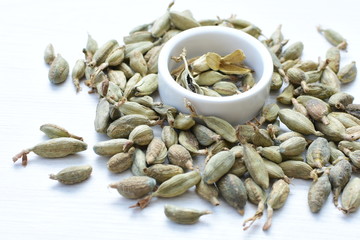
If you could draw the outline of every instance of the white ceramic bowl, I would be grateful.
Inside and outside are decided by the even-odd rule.
[[[269,95],[273,66],[271,57],[265,46],[259,41],[253,37],[239,30],[225,27],[210,26],[198,27],[184,31],[175,36],[166,43],[159,54],[158,65],[159,93],[163,103],[176,107],[180,112],[189,113],[188,109],[184,106],[184,98],[187,98],[194,106],[198,114],[210,116],[215,116],[220,117],[235,125],[249,121],[257,115],[264,104]],[[184,47],[187,51],[187,58],[189,59],[196,56],[200,56],[208,52],[215,52],[223,56],[228,54],[240,48],[246,54],[245,64],[255,70],[255,78],[257,83],[249,90],[241,94],[223,97],[213,97],[200,95],[187,90],[176,83],[170,74],[177,64],[170,58],[173,56],[179,56]]]

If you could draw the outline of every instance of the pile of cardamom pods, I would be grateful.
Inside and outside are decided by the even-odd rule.
[[[326,53],[326,59],[322,61],[302,60],[303,42],[296,42],[288,46],[279,26],[270,37],[262,41],[272,55],[274,66],[271,89],[275,92],[283,89],[276,99],[276,103],[266,104],[257,119],[245,124],[233,126],[218,116],[199,116],[190,101],[184,101],[191,114],[180,113],[175,108],[154,100],[157,95],[157,61],[161,48],[171,37],[187,29],[209,25],[236,28],[258,38],[263,37],[260,28],[249,22],[235,17],[200,21],[195,20],[190,11],[177,12],[171,10],[172,3],[161,17],[150,23],[138,27],[123,38],[123,46],[113,39],[99,46],[89,34],[87,44],[83,50],[85,58],[77,61],[72,71],[72,77],[76,90],[80,90],[80,79],[86,78],[85,84],[90,88],[90,92],[100,94],[94,122],[96,132],[108,135],[109,140],[96,143],[93,148],[96,154],[109,157],[107,168],[114,173],[121,173],[130,169],[134,176],[125,178],[108,186],[116,189],[123,197],[138,200],[132,207],[146,207],[153,197],[168,198],[179,196],[194,186],[197,194],[214,205],[219,205],[219,195],[242,215],[247,201],[259,206],[253,217],[244,220],[244,230],[248,228],[267,211],[267,219],[262,230],[270,229],[274,209],[282,208],[289,194],[291,178],[312,179],[308,194],[309,209],[314,213],[319,212],[332,191],[334,205],[346,214],[354,212],[360,207],[360,179],[351,173],[360,169],[360,110],[360,104],[353,104],[354,97],[341,91],[341,85],[355,80],[357,72],[355,62],[344,65],[340,63],[342,51],[346,49],[348,43],[341,35],[330,29],[317,28],[319,32],[333,45]],[[41,128],[52,139],[23,151],[14,157],[14,161],[22,157],[25,165],[27,161],[26,154],[31,151],[45,158],[62,157],[86,149],[87,145],[78,138],[57,125],[47,124]],[[59,55],[55,55],[53,46],[49,45],[45,52],[45,61],[50,64],[49,79],[55,84],[65,81],[69,73],[69,64]],[[183,224],[197,223],[199,217],[210,212],[201,210],[184,208],[177,206],[165,205],[165,214],[172,221]],[[71,185],[84,180],[92,173],[88,165],[77,168],[71,168],[50,177]],[[199,157],[203,160],[204,167],[200,171],[192,160]],[[161,136],[155,136],[153,126],[161,125]],[[228,81],[223,78],[213,79],[207,81],[217,82]]]

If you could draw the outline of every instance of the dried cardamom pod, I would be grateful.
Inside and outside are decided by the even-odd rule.
[[[339,48],[335,47],[332,47],[328,49],[326,53],[326,58],[329,62],[328,65],[330,68],[334,73],[338,73],[340,64],[340,61],[341,57]]]
[[[281,167],[277,164],[271,161],[264,159],[264,164],[268,172],[269,176],[269,178],[274,179],[282,179],[288,183],[290,183],[290,180],[285,174]]]
[[[167,11],[161,16],[160,17],[156,19],[151,28],[151,33],[153,37],[157,38],[161,37],[170,29],[171,25],[170,16],[169,11],[174,2],[172,2],[168,7]]]
[[[112,156],[118,153],[120,153],[126,151],[128,147],[131,147],[132,141],[122,138],[117,138],[119,139],[114,139],[102,141],[95,144],[94,143],[93,149],[96,154],[102,156]]]
[[[67,78],[69,74],[69,65],[67,61],[59,54],[57,54],[57,55],[51,64],[50,67],[48,75],[48,78],[52,83],[57,84],[64,82]]]
[[[348,83],[353,81],[356,79],[357,71],[356,63],[357,62],[353,61],[352,62],[342,67],[339,71],[337,75],[337,76],[341,83]]]
[[[126,198],[133,199],[137,199],[143,197],[148,194],[154,190],[156,186],[156,182],[153,178],[146,176],[132,176],[117,182],[109,184],[109,187],[112,188],[117,189],[120,195],[121,195]]]
[[[143,125],[154,126],[162,123],[162,121],[158,120],[151,120],[147,117],[143,115],[137,114],[130,114],[121,117],[110,124],[107,130],[107,135],[111,138],[127,138],[131,132],[135,127],[139,125]]]
[[[81,166],[74,166],[65,168],[56,174],[50,174],[49,177],[50,179],[57,180],[62,183],[65,184],[70,185],[79,183],[84,181],[88,179],[90,176],[92,172],[92,167],[89,165],[85,165]]]
[[[59,158],[67,156],[87,149],[87,144],[84,142],[73,138],[67,137],[59,137],[61,138],[56,138],[44,141],[44,142],[37,144],[31,148],[24,149],[19,153],[15,155],[12,159],[15,163],[19,158],[22,158],[22,165],[25,166],[27,165],[27,154],[33,152],[38,155],[44,158]]]
[[[274,143],[267,131],[268,130],[258,128],[258,127],[254,125],[255,132],[251,140],[254,145],[259,146],[268,147],[274,145]]]
[[[292,101],[293,109],[294,110],[300,113],[308,118],[310,118],[310,117],[305,106],[301,104],[296,100],[298,99],[292,98],[291,101]]]
[[[217,206],[220,204],[218,197],[219,193],[217,188],[216,188],[214,184],[206,184],[202,179],[196,186],[195,191],[198,195],[212,204],[212,205]]]
[[[300,85],[302,81],[307,81],[308,76],[307,75],[304,71],[298,68],[297,68],[292,67],[288,69],[286,73],[288,78],[289,82],[295,85]]]
[[[321,76],[320,82],[325,85],[332,88],[337,92],[339,92],[341,89],[341,83],[339,79],[335,73],[327,66],[324,70]]]
[[[267,159],[275,163],[279,163],[282,162],[282,156],[280,152],[280,147],[278,146],[270,146],[268,147],[257,147],[256,150],[260,155],[266,159]]]
[[[298,68],[304,71],[305,72],[314,71],[318,69],[319,65],[319,63],[317,62],[315,62],[311,60],[306,60],[302,61],[301,59],[301,61],[297,63],[297,64],[293,66],[297,68]]]
[[[283,80],[280,74],[276,72],[275,71],[272,75],[271,82],[270,90],[272,91],[276,91],[280,89],[281,88],[283,84]]]
[[[95,131],[101,133],[106,133],[109,125],[110,123],[110,105],[106,98],[101,98],[98,103],[97,105],[95,119],[94,121]]]
[[[245,186],[241,179],[235,175],[231,174],[225,174],[216,184],[222,197],[225,199],[228,204],[236,209],[240,214],[240,215],[244,215],[244,208],[246,204],[247,198],[247,194]]]
[[[130,35],[123,37],[123,40],[124,44],[129,44],[144,41],[153,41],[154,39],[154,38],[151,32],[143,30],[142,31],[138,31],[131,33],[130,34]]]
[[[318,137],[310,144],[307,150],[306,155],[306,161],[311,167],[316,168],[321,168],[328,164],[330,157],[331,154],[328,146],[328,142],[325,138],[319,137]]]
[[[157,44],[158,44],[158,41],[154,42],[148,41],[143,41],[134,43],[126,44],[125,47],[125,59],[131,58],[130,57],[134,51],[141,52],[139,53],[144,54]]]
[[[266,193],[263,189],[254,182],[251,178],[247,178],[244,183],[249,201],[254,204],[258,206],[256,212],[253,217],[246,219],[243,224],[244,227],[243,230],[246,230],[251,227],[251,226],[256,220],[261,218],[263,214],[263,212],[265,208],[266,198],[267,198]]]
[[[290,109],[281,109],[279,112],[279,117],[282,123],[283,123],[291,130],[307,135],[313,134],[317,136],[323,136],[323,133],[316,131],[314,126],[312,122],[302,114]]]
[[[169,147],[167,155],[168,155],[169,162],[175,165],[182,167],[182,168],[192,170],[193,168],[193,161],[192,157],[190,153],[186,148],[179,144],[175,144]]]
[[[140,96],[138,97],[134,96],[130,98],[129,101],[136,102],[147,107],[153,108],[154,106],[158,106],[159,104],[159,106],[164,105],[160,102],[154,102],[153,98],[150,96]]]
[[[244,124],[246,125],[237,125],[236,130],[240,135],[241,136],[245,138],[248,143],[251,143],[253,138],[254,133],[255,135],[255,130],[253,126],[248,124]]]
[[[279,165],[283,170],[286,176],[287,176],[290,178],[310,179],[312,178],[311,173],[313,170],[313,168],[309,165],[306,163],[302,161],[292,160],[288,160],[280,163]]]
[[[44,59],[45,63],[48,63],[46,64],[51,65],[54,60],[56,56],[55,54],[53,45],[51,43],[47,45],[44,52]]]
[[[236,142],[237,140],[236,136],[236,132],[234,128],[231,124],[224,120],[218,117],[212,116],[208,116],[198,115],[195,110],[195,109],[190,102],[186,98],[185,101],[186,106],[190,111],[193,117],[198,118],[204,121],[207,127],[211,129],[221,136],[224,139],[232,143]]]
[[[135,96],[143,96],[150,95],[155,92],[158,88],[158,78],[157,74],[149,74],[145,76],[135,85]]]
[[[139,125],[133,129],[129,135],[129,140],[140,146],[146,146],[151,142],[154,137],[154,133],[152,128],[147,125]]]
[[[130,67],[136,72],[140,73],[141,76],[145,76],[146,75],[148,70],[147,68],[147,64],[142,53],[136,50],[134,50],[133,52],[132,50],[130,57],[129,55],[130,63]]]
[[[273,122],[277,119],[279,110],[280,110],[279,106],[275,103],[270,103],[272,104],[267,104],[264,106],[263,107],[261,111],[261,116],[259,122],[259,124],[263,124],[265,121],[269,122]]]
[[[328,99],[328,103],[333,107],[340,110],[345,110],[346,106],[353,103],[354,97],[351,95],[347,93],[343,92],[339,92],[334,94]]]
[[[331,192],[331,184],[329,178],[329,171],[325,171],[322,176],[312,182],[308,192],[308,204],[310,208],[311,212],[315,213],[319,212],[326,201]]]
[[[85,75],[85,71],[86,65],[84,61],[85,60],[80,59],[76,61],[74,66],[72,70],[72,77],[73,83],[76,88],[77,93],[78,92],[82,89],[81,88],[79,84],[80,79],[82,79]]]
[[[277,136],[275,140],[277,141],[275,142],[281,143],[293,137],[305,137],[302,134],[294,131],[289,131],[291,132],[286,132],[281,134]]]
[[[199,143],[196,137],[192,132],[188,130],[189,131],[180,131],[178,139],[179,143],[180,144],[184,147],[190,152],[194,154],[202,155],[207,154],[207,150],[205,149],[199,149]]]
[[[298,58],[293,60],[291,59],[287,60],[284,62],[282,62],[282,69],[286,72],[291,68],[292,68],[299,63],[300,59]]]
[[[160,197],[169,198],[181,195],[187,191],[190,188],[196,185],[201,180],[201,176],[199,172],[197,171],[192,171],[185,173],[176,175],[161,184],[155,192],[141,200],[137,203],[130,207],[137,207],[144,208],[149,204],[152,197]]]
[[[350,114],[358,118],[360,118],[360,104],[348,104],[346,107],[345,111]]]
[[[329,145],[330,153],[330,162],[334,165],[340,161],[343,160],[348,160],[346,161],[350,160],[345,156],[343,152],[339,150],[334,142],[329,142],[328,147]]]
[[[131,167],[131,172],[136,176],[145,176],[146,174],[143,170],[147,167],[146,163],[146,159],[145,154],[141,149],[137,148],[136,148],[133,155],[133,163]]]
[[[170,126],[164,126],[161,133],[161,138],[163,142],[164,142],[167,148],[169,148],[173,145],[178,143],[178,135],[176,131]]]
[[[202,86],[209,86],[213,85],[218,82],[229,78],[228,76],[217,71],[209,70],[211,71],[202,72],[198,75],[195,78],[196,83]],[[193,63],[194,64],[196,61]]]
[[[50,138],[68,137],[83,141],[83,138],[70,133],[65,129],[57,125],[53,124],[44,124],[40,126],[40,130],[43,132]]]
[[[95,41],[89,33],[88,35],[86,47],[83,49],[84,55],[85,53],[86,62],[88,63],[92,61],[93,56],[98,49],[98,44],[96,40]]]
[[[267,220],[263,227],[263,230],[268,230],[271,226],[272,222],[273,210],[276,209],[274,210],[281,208],[285,203],[290,192],[289,183],[285,182],[285,181],[281,179],[279,180],[278,180],[274,183],[267,199]]]
[[[184,12],[182,12],[170,11],[170,18],[171,22],[176,28],[181,30],[185,30],[196,27],[198,27],[201,25],[191,16],[190,16]]]
[[[280,134],[281,130],[280,126],[280,122],[281,121],[277,120],[273,123],[275,124],[268,124],[266,128],[267,131],[272,140],[276,141],[276,137]]]
[[[269,176],[266,168],[263,162],[263,160],[259,153],[249,144],[247,143],[245,139],[241,137],[239,131],[237,131],[237,135],[243,147],[243,154],[244,154],[243,158],[242,158],[250,175],[257,184],[264,189],[267,189],[269,186]]]
[[[167,149],[164,142],[159,138],[156,137],[152,139],[152,140],[149,144],[146,151],[146,160],[147,164],[151,164],[162,163],[164,162],[167,155]]]
[[[149,168],[144,168],[144,171],[146,175],[155,179],[157,181],[155,182],[161,183],[167,180],[176,175],[184,173],[184,169],[179,166],[170,164],[154,164],[154,165],[147,167]]]
[[[134,76],[135,72],[130,68],[130,66],[124,62],[122,62],[117,68],[117,70],[119,70],[123,72],[127,79],[129,79]]]
[[[131,167],[133,163],[133,159],[132,155],[134,154],[136,148],[132,147],[126,152],[121,152],[116,154],[109,159],[107,163],[107,167],[111,172],[115,173],[119,173],[123,172],[127,170]]]
[[[105,62],[105,61],[108,57],[113,51],[115,49],[119,47],[119,45],[117,41],[115,40],[109,40],[108,42],[104,43],[101,47],[97,49],[93,56],[91,61],[89,64],[89,66],[93,67],[98,66],[103,63]]]
[[[247,171],[247,169],[244,162],[241,157],[237,158],[237,156],[233,165],[228,172],[229,173],[233,174],[239,177],[242,177]],[[240,145],[239,147],[241,147]]]
[[[169,121],[170,125],[171,126],[176,129],[183,130],[188,130],[193,126],[194,126],[196,122],[195,121],[191,115],[180,113],[178,113],[173,121]]]
[[[346,148],[352,151],[360,150],[360,142],[354,141],[340,141],[338,145],[339,150],[342,150]]]
[[[213,85],[213,89],[218,93],[223,96],[229,96],[242,93],[241,92],[238,88],[234,83],[225,81],[219,81]]]
[[[162,42],[165,43],[169,40],[174,36],[183,31],[176,29],[172,29],[168,31],[163,35],[162,40]]]
[[[229,151],[220,151],[211,157],[207,163],[204,170],[203,175],[203,179],[205,183],[210,184],[211,184],[216,182],[230,170],[233,165],[235,161],[235,156],[233,152]]]
[[[159,117],[155,111],[150,108],[144,106],[138,103],[134,102],[127,101],[123,99],[121,103],[117,105],[117,107],[123,115],[127,115],[138,114],[145,116],[151,120],[157,120],[160,118]]]
[[[283,104],[289,105],[293,103],[292,102],[291,100],[294,96],[293,92],[294,90],[294,86],[291,84],[289,84],[276,98],[277,101]]]
[[[327,117],[330,111],[329,105],[320,99],[312,99],[305,102],[307,103],[303,105],[305,106],[307,112],[311,118],[317,121],[321,121],[322,123],[326,125],[329,124],[329,121]]]
[[[172,221],[181,224],[193,224],[197,222],[202,215],[210,214],[213,212],[209,211],[202,211],[195,209],[178,207],[173,205],[165,205],[164,210],[165,215]]]
[[[337,32],[331,29],[324,29],[320,26],[317,27],[318,32],[319,32],[325,37],[328,42],[342,50],[346,50],[347,46],[347,43],[345,39]]]
[[[310,83],[302,82],[301,85],[301,87],[304,93],[307,95],[313,96],[322,99],[326,99],[330,97],[334,94],[338,92],[338,90],[332,87],[325,84],[316,82],[314,83]]]
[[[258,37],[260,36],[262,31],[261,30],[260,28],[254,25],[249,25],[251,26],[248,26],[244,28],[240,29],[241,30],[246,33],[247,33],[252,36],[256,38],[260,38]]]
[[[347,160],[341,160],[332,167],[330,169],[329,177],[332,189],[333,195],[333,201],[335,206],[337,207],[338,205],[338,199],[342,190],[350,180],[352,171],[352,167],[349,161]]]
[[[344,126],[346,128],[348,128],[358,126],[360,125],[360,119],[357,118],[350,114],[343,112],[332,112],[328,114],[341,122]]]
[[[110,66],[117,66],[121,64],[124,59],[125,49],[124,51],[124,46],[120,47],[117,47],[114,49],[112,51],[105,60],[105,61],[98,66],[96,71],[95,74],[105,69]]]
[[[200,124],[196,124],[191,129],[199,143],[203,146],[208,146],[215,142],[215,141],[219,141],[221,138],[221,136],[217,134],[210,129],[205,126]]]
[[[121,90],[119,86],[112,82],[110,82],[107,78],[104,80],[96,86],[98,92],[100,96],[105,97],[109,102],[114,104],[120,100],[123,96],[122,90]]]
[[[144,57],[147,62],[148,72],[149,73],[153,73],[157,74],[158,72],[158,59],[162,48],[164,44],[161,45],[157,46],[155,46],[149,50]]]
[[[346,148],[342,148],[342,150],[349,158],[352,164],[355,168],[360,168],[360,150],[358,150],[352,151]]]
[[[304,46],[302,42],[295,42],[286,48],[281,55],[280,61],[283,62],[284,62],[287,60],[294,60],[300,58],[302,54]]]
[[[315,122],[315,125],[318,130],[325,134],[326,138],[332,141],[337,141],[346,140],[353,141],[359,138],[360,136],[357,136],[352,134],[348,134],[346,133],[346,129],[342,123],[337,119],[331,116],[328,116],[329,124],[326,125],[320,122]]]
[[[355,212],[360,206],[360,178],[356,177],[354,177],[345,187],[342,194],[341,198],[342,206],[340,209],[344,214],[347,214]]]

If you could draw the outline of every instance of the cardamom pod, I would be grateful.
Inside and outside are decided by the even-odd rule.
[[[207,150],[205,149],[199,149],[199,143],[196,137],[192,132],[188,130],[189,131],[180,131],[178,139],[179,143],[180,144],[190,152],[194,154],[202,155],[207,154]]]
[[[22,165],[25,166],[27,165],[27,153],[33,152],[38,155],[44,158],[59,158],[67,156],[87,149],[87,144],[84,142],[73,138],[67,137],[59,137],[61,138],[56,138],[45,141],[36,145],[31,148],[25,149],[23,150],[12,158],[15,163],[19,158],[22,158]]]
[[[334,73],[338,73],[340,64],[340,59],[341,57],[339,48],[335,47],[332,47],[328,49],[326,53],[326,60],[329,61],[328,65]]]
[[[330,170],[329,177],[332,189],[333,195],[333,201],[335,206],[337,207],[338,205],[338,199],[342,190],[350,180],[352,171],[352,167],[349,161],[347,160],[341,160],[334,165],[336,166],[331,167]]]
[[[125,151],[131,146],[133,142],[127,139],[123,138],[119,138],[117,139],[113,139],[109,140],[101,141],[95,144],[94,143],[93,149],[96,154],[102,156],[112,156],[118,153],[120,153]]]
[[[44,59],[45,63],[48,63],[46,64],[51,65],[54,60],[56,56],[55,54],[53,45],[51,43],[47,45],[44,52]]]
[[[210,184],[217,182],[218,180],[230,170],[233,165],[235,161],[235,156],[233,152],[229,151],[220,151],[211,157],[207,163],[204,170],[203,175],[203,179],[205,183]]]
[[[155,179],[157,181],[155,182],[161,183],[167,180],[176,175],[184,173],[184,170],[180,167],[175,165],[169,164],[154,164],[154,165],[147,167],[149,168],[144,168],[144,171],[146,175]]]
[[[319,212],[326,201],[331,192],[331,184],[329,178],[329,173],[330,172],[326,171],[325,172],[321,177],[316,180],[313,181],[309,189],[308,194],[308,204],[310,208],[311,212],[315,213]]]
[[[67,78],[69,74],[69,65],[67,61],[59,54],[57,54],[57,55],[51,64],[50,67],[48,75],[50,82],[57,84],[64,82]]]
[[[86,65],[84,61],[85,60],[80,59],[76,61],[74,66],[72,70],[72,77],[73,83],[76,88],[77,93],[78,92],[82,89],[81,88],[79,84],[80,79],[82,79],[85,75],[85,71]]]
[[[164,162],[167,155],[167,149],[164,142],[159,138],[156,137],[152,139],[152,140],[149,144],[146,151],[146,160],[147,164],[151,164],[162,163]]]
[[[240,215],[244,215],[244,208],[246,204],[247,199],[247,194],[245,186],[241,179],[235,175],[231,174],[225,174],[216,184],[217,186],[221,195],[229,205],[235,208],[240,214]]]
[[[129,152],[121,152],[116,154],[109,159],[107,163],[107,166],[110,171],[114,173],[120,173],[125,171],[131,167],[133,163],[133,159],[132,155],[134,154],[136,148],[132,147],[127,151]]]
[[[218,198],[219,192],[217,188],[216,188],[214,184],[208,184],[201,180],[196,186],[195,191],[198,195],[212,204],[212,205],[217,206],[221,203],[219,201]]]
[[[325,138],[319,137],[318,137],[310,144],[306,153],[306,161],[311,167],[316,168],[321,168],[325,166],[329,161],[331,155],[330,150],[328,146],[328,142]]]
[[[133,129],[129,135],[129,140],[133,142],[134,142],[134,144],[141,146],[145,146],[149,144],[152,140],[154,137],[154,133],[152,128],[147,125],[139,125]]]
[[[109,40],[108,42],[104,43],[101,47],[97,49],[93,56],[91,61],[89,64],[89,66],[93,67],[98,66],[103,63],[105,62],[105,61],[108,57],[113,51],[115,49],[119,47],[119,45],[117,41],[115,40]]]
[[[178,135],[176,131],[170,126],[165,126],[162,128],[161,137],[162,141],[164,142],[167,148],[169,148],[173,145],[178,143]]]
[[[202,211],[194,209],[178,207],[173,205],[165,205],[164,210],[165,215],[172,221],[181,224],[193,224],[197,222],[202,215],[210,214],[213,212],[207,211]]]
[[[77,139],[78,140],[83,141],[83,138],[70,133],[65,129],[57,125],[53,124],[44,124],[40,126],[40,130],[43,132],[50,138],[68,137]]]
[[[109,187],[112,188],[117,189],[120,195],[121,195],[126,198],[133,199],[138,199],[148,194],[154,190],[156,186],[156,182],[153,178],[146,176],[132,176],[117,182],[109,184]]]
[[[101,98],[98,103],[96,109],[96,113],[94,123],[96,133],[97,132],[102,133],[106,133],[109,125],[110,123],[110,105],[106,98]]]
[[[286,176],[287,176],[290,178],[310,179],[312,178],[312,174],[311,173],[313,170],[313,168],[305,162],[296,160],[288,160],[280,163],[279,165],[283,170]]]
[[[168,150],[168,156],[169,162],[175,165],[182,167],[182,168],[192,170],[193,168],[193,160],[190,153],[186,148],[179,144],[173,144]]]
[[[146,163],[146,159],[145,154],[140,148],[136,148],[133,155],[133,162],[131,167],[131,171],[133,175],[138,176],[145,176],[146,174],[144,170],[147,166]]]
[[[345,214],[347,214],[355,212],[360,206],[360,178],[356,177],[350,180],[350,181],[345,187],[341,197],[342,207],[339,209]]]
[[[285,203],[290,192],[289,183],[287,183],[283,180],[282,179],[278,180],[274,183],[267,199],[267,218],[266,222],[263,227],[263,230],[268,230],[271,226],[272,222],[273,210],[276,209],[274,210],[281,208]]]
[[[89,165],[84,165],[82,166],[74,166],[65,168],[56,174],[51,174],[49,175],[50,179],[57,180],[62,183],[65,184],[70,185],[82,182],[89,178],[91,174],[93,168]]]
[[[282,162],[282,156],[280,152],[280,147],[278,146],[271,146],[267,147],[257,147],[256,150],[262,157],[271,161],[275,163],[279,163]]]
[[[320,26],[317,27],[318,32],[322,34],[328,42],[342,50],[346,50],[347,46],[347,43],[345,39],[337,32],[332,29],[325,29]]]
[[[200,124],[196,124],[196,125],[191,128],[193,129],[191,129],[194,134],[196,138],[202,146],[208,146],[217,141],[221,139],[221,136],[217,134],[210,129],[205,126]]]
[[[339,71],[337,75],[341,83],[348,83],[353,81],[356,79],[357,71],[356,63],[357,62],[353,61],[352,62],[342,67]]]
[[[303,153],[305,151],[307,144],[305,138],[301,137],[293,137],[281,143],[279,147],[279,152],[284,156],[296,156]]]

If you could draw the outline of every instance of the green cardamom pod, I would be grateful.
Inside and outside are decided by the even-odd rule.
[[[57,55],[51,64],[50,67],[48,75],[50,82],[57,84],[64,82],[67,78],[69,74],[69,65],[67,61],[59,54],[57,54]]]
[[[56,174],[51,174],[49,175],[50,179],[57,180],[62,183],[65,184],[70,185],[82,182],[89,178],[92,172],[92,167],[89,165],[85,165],[83,166],[76,166],[68,167],[62,170]]]

